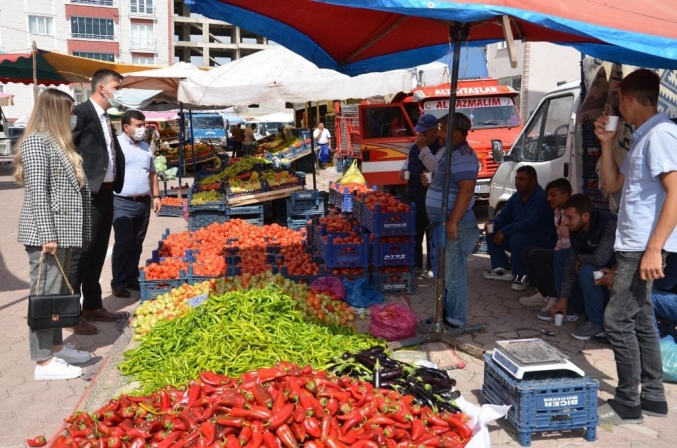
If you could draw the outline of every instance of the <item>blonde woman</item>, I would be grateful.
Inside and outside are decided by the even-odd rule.
[[[72,141],[71,129],[75,121],[72,115],[74,103],[70,94],[51,88],[43,92],[37,100],[15,158],[15,180],[25,188],[23,205],[19,220],[18,242],[25,245],[29,260],[31,284],[31,294],[34,294],[39,281],[41,294],[58,294],[67,292],[65,280],[57,263],[57,258],[67,276],[71,254],[71,248],[80,247],[91,238],[91,195],[82,166],[82,159],[76,151]],[[78,378],[82,373],[82,368],[71,365],[90,361],[91,354],[63,344],[62,329],[29,331],[30,358],[37,363],[34,373],[34,380],[49,380]],[[44,257],[41,279],[38,275],[42,253]]]

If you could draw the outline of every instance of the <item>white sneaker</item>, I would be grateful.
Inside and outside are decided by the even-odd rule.
[[[54,356],[63,360],[70,364],[78,364],[88,362],[92,357],[90,353],[86,351],[76,350],[72,344],[65,344],[60,351],[52,353]]]
[[[546,297],[542,296],[540,292],[536,291],[536,293],[532,295],[526,295],[519,298],[519,303],[523,305],[523,306],[532,307],[542,306],[546,300]]]
[[[67,363],[62,359],[55,357],[53,357],[49,363],[45,365],[36,365],[34,373],[34,380],[57,380],[72,379],[80,377],[83,372],[81,368],[76,366],[73,366]]]
[[[529,276],[523,275],[521,276],[517,275],[514,280],[512,284],[511,289],[517,291],[523,291],[527,289],[530,283],[528,277]]]
[[[434,278],[434,275],[432,270],[426,270],[422,272],[419,277],[422,279],[430,279]]]
[[[548,312],[557,301],[558,299],[554,297],[548,297],[546,298],[547,302],[540,310],[542,312]]]
[[[492,270],[493,271],[484,272],[483,275],[485,279],[496,280],[512,281],[513,279],[511,270],[506,269],[498,267]]]

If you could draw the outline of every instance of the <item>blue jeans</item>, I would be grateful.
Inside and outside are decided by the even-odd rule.
[[[527,247],[532,246],[545,249],[552,249],[555,244],[554,239],[549,236],[542,233],[532,232],[530,233],[517,233],[503,238],[501,245],[496,245],[493,241],[493,234],[487,235],[487,249],[490,256],[491,264],[492,269],[501,268],[508,269],[512,262],[512,275],[523,275],[527,274],[526,267],[522,254],[523,250]],[[511,256],[509,260],[506,252],[510,252]],[[496,231],[501,229],[495,228]]]
[[[458,239],[450,239],[445,237],[445,270],[444,274],[445,288],[444,306],[448,321],[460,326],[465,325],[467,320],[468,298],[467,263],[468,258],[472,253],[479,239],[480,232],[476,220],[458,223]],[[434,224],[432,230],[433,236],[431,244],[431,260],[433,267],[433,271],[437,276],[438,268],[437,258],[443,230],[441,226]]]
[[[606,286],[598,286],[594,285],[594,279],[593,272],[601,269],[592,265],[584,265],[580,267],[578,275],[578,283],[582,292],[585,309],[585,313],[587,320],[599,327],[603,327],[604,320],[605,298],[608,294],[608,290]]]
[[[656,317],[663,317],[677,322],[677,294],[665,291],[661,291],[654,289],[651,295],[652,300]]]
[[[618,379],[615,400],[621,404],[629,407],[640,405],[640,394],[637,386],[642,385],[641,397],[651,401],[666,401],[662,378],[663,368],[658,335],[656,331],[653,304],[651,297],[652,281],[647,282],[640,279],[639,266],[644,252],[629,252],[617,251],[616,255],[617,269],[609,303],[604,314],[604,327],[612,346],[616,363]]]

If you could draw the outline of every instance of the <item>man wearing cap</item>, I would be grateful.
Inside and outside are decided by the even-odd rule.
[[[423,163],[419,158],[422,149],[427,148],[434,156],[441,147],[438,135],[438,125],[437,118],[430,114],[423,114],[414,129],[422,138],[418,139],[412,146],[400,172],[400,179],[408,180],[407,189],[408,202],[415,202],[416,218],[415,265],[422,278],[433,278],[430,256],[430,243],[432,236],[428,230],[430,222],[425,207],[426,195],[428,187],[422,183],[422,174],[427,171]],[[423,258],[423,238],[426,234],[427,246],[426,268],[424,271]]]
[[[426,196],[426,208],[432,227],[431,257],[434,271],[437,276],[437,262],[439,247],[445,237],[445,269],[444,273],[445,291],[443,323],[450,328],[466,326],[468,303],[468,290],[466,268],[468,258],[477,244],[479,237],[479,228],[473,209],[475,199],[474,192],[477,179],[479,162],[476,153],[469,145],[466,139],[471,126],[470,119],[461,112],[453,115],[451,142],[446,142],[448,114],[438,120],[439,126],[438,133],[443,145],[451,147],[451,173],[445,177],[446,148],[442,148],[434,155],[427,146],[420,151],[419,159],[434,174]],[[448,213],[442,217],[442,204],[445,187],[448,195]],[[420,135],[417,139],[417,144],[423,144],[422,139]],[[427,185],[427,179],[422,175],[422,182]],[[448,177],[446,187],[444,178]]]

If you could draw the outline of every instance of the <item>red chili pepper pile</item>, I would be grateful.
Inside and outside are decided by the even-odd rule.
[[[209,372],[200,375],[200,381],[192,381],[185,390],[167,388],[143,397],[122,396],[92,414],[75,414],[68,419],[67,434],[61,435],[54,441],[53,447],[165,447],[297,448],[301,445],[311,448],[413,448],[438,446],[452,448],[464,446],[472,436],[472,431],[466,424],[468,418],[465,414],[435,413],[430,407],[413,404],[414,398],[386,389],[376,389],[369,383],[348,377],[331,377],[324,371],[315,371],[310,366],[301,368],[289,363],[279,363],[275,367],[248,372],[236,380]]]

